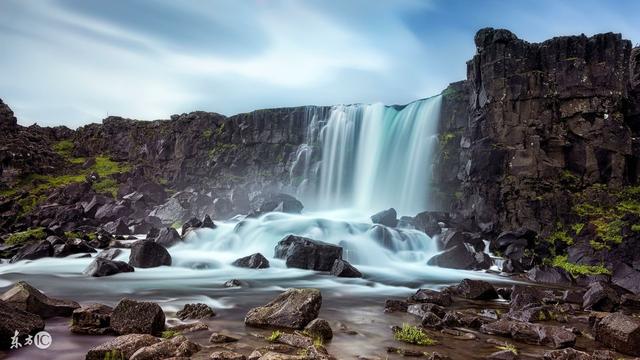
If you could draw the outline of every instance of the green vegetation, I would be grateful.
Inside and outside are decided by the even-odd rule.
[[[225,127],[225,123],[223,122],[216,130],[216,137],[219,137],[224,131]]]
[[[320,337],[315,337],[313,341],[313,346],[316,348],[320,348],[324,346],[324,342],[322,338]]]
[[[62,140],[53,145],[52,147],[55,152],[64,157],[68,157],[72,155],[71,154],[74,148],[74,143],[70,140]]]
[[[561,268],[568,272],[573,276],[584,275],[595,275],[604,274],[608,275],[612,273],[602,265],[586,265],[576,264],[568,262],[568,255],[559,255],[554,258],[551,263],[553,266]]]
[[[224,152],[235,149],[238,146],[235,144],[222,143],[218,143],[213,147],[215,148],[210,149],[208,153],[209,159],[212,159],[218,155]]]
[[[180,230],[181,229],[183,224],[182,223],[181,221],[177,220],[170,226],[173,228],[177,230]]]
[[[456,137],[456,134],[451,132],[447,132],[440,134],[438,137],[439,143],[441,147],[445,147],[448,143]]]
[[[496,348],[502,351],[509,351],[513,353],[514,355],[518,355],[518,350],[514,345],[509,343],[505,343],[504,345],[500,346],[496,346]]]
[[[41,240],[46,239],[47,235],[43,228],[39,227],[40,228],[35,228],[13,234],[9,236],[5,242],[5,244],[10,245],[20,245],[25,244],[31,241],[37,240]]]
[[[92,187],[96,192],[103,193],[110,193],[114,199],[117,195],[119,185],[115,179],[108,177],[110,178],[104,178],[97,182],[93,183]]]
[[[560,230],[551,234],[547,239],[547,241],[551,242],[552,244],[556,244],[557,242],[561,242],[565,243],[569,245],[573,244],[574,242],[573,238],[568,235],[566,231]]]
[[[164,339],[170,339],[176,336],[180,335],[180,332],[172,330],[166,330],[162,332],[161,337]]]
[[[437,343],[436,341],[432,339],[421,330],[415,326],[410,325],[405,323],[400,330],[395,332],[394,337],[396,340],[412,344],[427,346],[433,345]]]
[[[281,337],[282,333],[281,331],[277,330],[275,331],[273,331],[270,336],[266,338],[267,341],[272,342],[276,342]]]
[[[125,360],[125,358],[123,354],[118,350],[112,349],[114,350],[109,350],[106,354],[105,352],[104,360]]]
[[[211,129],[207,129],[203,131],[202,135],[204,139],[208,141],[210,140],[212,135],[213,135],[213,131]]]

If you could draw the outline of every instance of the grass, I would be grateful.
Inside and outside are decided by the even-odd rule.
[[[395,339],[402,342],[424,346],[429,346],[438,343],[432,339],[421,330],[415,326],[410,325],[405,323],[400,330],[396,331],[394,335]]]
[[[574,244],[574,240],[568,235],[566,231],[560,230],[551,234],[547,239],[550,243],[555,244],[558,242],[562,242],[567,244],[568,245]]]
[[[176,336],[180,335],[180,332],[172,330],[166,330],[161,333],[161,337],[164,339],[170,339]]]
[[[281,337],[282,333],[281,331],[277,330],[275,331],[273,331],[270,336],[266,338],[267,341],[272,342],[276,342]]]
[[[114,350],[109,350],[106,354],[105,352],[104,360],[125,360],[125,358],[123,354],[118,350],[112,349]]]
[[[96,192],[103,193],[109,193],[112,197],[116,198],[119,187],[118,182],[112,178],[108,177],[100,180],[100,181],[93,183],[92,187]]]
[[[322,338],[320,337],[315,337],[313,341],[313,346],[316,348],[320,348],[324,346],[324,342]]]
[[[38,227],[40,228],[35,228],[13,234],[9,236],[5,242],[5,244],[10,245],[21,245],[36,240],[41,240],[46,239],[47,235],[43,227]]]
[[[54,144],[52,147],[55,152],[64,157],[68,157],[72,155],[71,154],[74,148],[74,143],[70,140],[63,140]]]
[[[514,355],[518,355],[518,350],[514,345],[509,343],[505,343],[504,345],[500,346],[496,346],[496,348],[502,351],[509,351],[513,353]]]
[[[568,272],[575,277],[581,275],[597,275],[604,274],[609,275],[612,273],[602,265],[588,265],[576,264],[568,262],[568,255],[559,255],[554,258],[551,263],[553,266],[561,268]]]

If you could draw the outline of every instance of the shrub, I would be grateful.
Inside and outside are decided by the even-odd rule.
[[[436,341],[432,339],[421,330],[415,326],[410,325],[405,323],[402,328],[395,332],[394,337],[396,340],[412,344],[420,345],[425,346],[433,345],[437,343]]]
[[[567,254],[562,256],[556,256],[552,261],[552,266],[558,267],[563,269],[568,272],[573,276],[586,275],[594,275],[605,274],[609,275],[611,272],[602,265],[588,265],[576,264],[568,262],[568,258]]]

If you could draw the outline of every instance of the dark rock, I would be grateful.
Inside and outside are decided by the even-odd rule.
[[[562,296],[562,300],[567,303],[578,304],[582,305],[584,301],[584,296],[586,292],[586,290],[582,289],[569,289],[564,291]]]
[[[185,304],[182,310],[178,311],[176,314],[177,317],[182,320],[193,319],[204,319],[212,317],[216,315],[212,308],[205,304],[199,303],[194,304]]]
[[[58,316],[66,317],[71,316],[72,312],[81,306],[77,302],[52,298],[48,297],[44,294],[27,283],[23,281],[18,281],[15,285],[0,296],[0,300],[4,301],[6,305],[38,315],[45,319]]]
[[[110,222],[102,226],[104,230],[105,230],[114,235],[130,235],[131,231],[124,220],[121,217],[120,219],[113,221]]]
[[[206,215],[203,220],[202,223],[202,228],[207,228],[214,229],[217,227],[213,221],[209,216],[210,215]]]
[[[108,335],[114,332],[110,327],[110,322],[111,314],[113,309],[111,307],[101,304],[91,304],[75,310],[72,312],[72,322],[70,326],[70,332],[77,334],[100,335]]]
[[[239,339],[234,337],[219,333],[215,332],[213,333],[212,333],[209,339],[210,344],[211,343],[218,344],[222,344],[235,342],[239,341]]]
[[[510,299],[511,298],[510,304],[511,310],[521,310],[527,308],[534,307],[538,307],[543,305],[543,300],[545,295],[540,289],[530,286],[519,285],[515,285],[512,287]]]
[[[161,245],[149,240],[141,240],[136,242],[132,245],[129,260],[129,265],[141,268],[149,268],[161,266],[170,266],[172,261],[171,257],[167,250]]]
[[[619,263],[613,270],[612,277],[612,282],[617,285],[635,294],[640,294],[640,271],[637,270],[623,263]]]
[[[454,246],[433,257],[428,260],[427,264],[430,265],[448,268],[458,269],[473,270],[487,269],[491,267],[492,262],[489,256],[485,253],[476,251],[471,245],[465,243],[463,244]]]
[[[259,195],[251,199],[251,208],[253,213],[258,214],[263,214],[268,212],[277,211],[288,213],[293,213],[300,214],[304,206],[302,203],[293,196],[281,193],[271,193],[273,194]]]
[[[134,268],[125,262],[121,261],[111,260],[104,258],[100,257],[96,257],[88,266],[83,272],[85,274],[89,276],[96,277],[103,277],[125,272],[134,272]]]
[[[449,327],[464,327],[474,329],[478,329],[484,324],[492,322],[494,320],[482,317],[481,317],[474,313],[469,311],[448,311],[442,318],[442,325]]]
[[[223,351],[216,351],[212,353],[211,354],[209,358],[209,359],[214,360],[246,360],[246,359],[245,355],[236,352],[225,350]],[[265,356],[261,357],[261,359],[266,358]],[[269,358],[275,360],[278,358]]]
[[[572,279],[570,275],[564,270],[560,268],[548,266],[536,266],[527,273],[527,278],[532,281],[539,283],[551,284],[564,285],[572,285]]]
[[[239,280],[235,279],[232,279],[227,281],[222,285],[225,287],[240,287],[244,285],[245,285],[245,283]]]
[[[20,336],[19,338],[21,343],[24,343],[25,337],[29,335],[34,335],[38,332],[44,330],[45,324],[41,317],[30,312],[24,311],[8,305],[4,301],[0,300],[0,349],[7,350],[11,347],[11,339],[15,334],[16,330]]]
[[[330,325],[328,321],[324,320],[325,319],[316,318],[306,325],[304,329],[305,334],[307,334],[314,338],[319,337],[325,342],[333,338],[333,332]]]
[[[468,299],[479,300],[488,300],[497,299],[498,295],[494,287],[489,283],[485,281],[480,280],[476,280],[464,279],[458,286],[458,291],[459,295],[463,297]]]
[[[417,303],[430,303],[446,307],[450,306],[453,302],[451,295],[447,293],[433,290],[429,289],[419,289],[416,293],[409,298],[410,301]]]
[[[162,340],[160,339],[148,334],[130,334],[119,336],[103,344],[97,346],[90,349],[86,355],[85,360],[104,360],[114,356],[126,359],[129,359],[138,349],[158,343]]]
[[[165,226],[169,226],[177,221],[183,221],[188,215],[188,210],[184,208],[180,202],[176,197],[172,197],[163,204],[156,207],[150,212],[149,216],[154,216],[160,219]]]
[[[413,304],[408,306],[406,312],[419,317],[422,318],[428,313],[433,313],[440,318],[444,317],[445,312],[443,307],[432,303],[422,303],[420,304]]]
[[[105,223],[127,217],[133,213],[133,210],[128,207],[125,203],[117,203],[109,202],[97,208],[94,218],[102,223]]]
[[[80,239],[69,239],[61,245],[54,246],[54,257],[65,257],[73,254],[84,253],[93,253],[97,251],[84,240]]]
[[[544,360],[595,360],[590,354],[570,348],[566,348],[566,349],[546,351],[543,356]]]
[[[340,259],[336,259],[329,273],[334,276],[340,277],[357,278],[362,277],[362,275],[356,268],[346,261]]]
[[[516,360],[520,358],[516,353],[510,350],[503,350],[492,353],[487,358],[487,359],[494,360]]]
[[[449,249],[455,246],[467,244],[473,247],[474,250],[480,252],[484,251],[485,244],[482,240],[482,237],[476,234],[449,229],[443,234],[439,238],[442,249]]]
[[[616,291],[605,283],[597,282],[592,284],[583,296],[583,308],[587,310],[601,311],[614,312],[619,306],[620,302],[620,298]]]
[[[640,296],[638,295],[627,294],[623,294],[620,301],[620,305],[625,311],[636,312],[640,312]]]
[[[507,300],[511,300],[512,288],[506,287],[499,287],[501,288],[497,288],[496,291],[501,298]]]
[[[595,335],[596,339],[605,345],[625,354],[637,356],[640,356],[640,319],[625,315],[621,313],[613,313],[606,316],[596,323],[594,327]]]
[[[140,302],[126,298],[119,301],[113,310],[110,322],[111,327],[119,334],[144,334],[159,335],[165,328],[165,317],[164,313],[158,304],[150,302]]]
[[[432,312],[426,312],[422,317],[421,321],[421,325],[424,327],[429,328],[434,328],[436,329],[441,328],[442,320],[442,319]]]
[[[392,208],[385,210],[381,211],[371,216],[371,219],[374,224],[379,224],[390,227],[396,227],[398,222],[396,210]]]
[[[480,331],[487,334],[509,337],[521,341],[532,344],[544,345],[556,348],[570,347],[574,345],[576,340],[575,334],[561,327],[548,325],[543,325],[502,319],[494,322],[485,324],[481,326]]]
[[[122,253],[122,249],[112,248],[110,249],[106,249],[97,254],[97,257],[102,258],[109,260],[113,260],[117,257]]]
[[[385,306],[384,311],[385,313],[398,312],[407,312],[408,307],[409,305],[407,301],[401,300],[389,299],[385,301]]]
[[[201,350],[201,346],[190,341],[183,335],[178,335],[173,337],[148,346],[143,347],[137,350],[130,358],[130,360],[145,360],[168,359],[187,359],[197,352]]]
[[[50,242],[46,240],[41,241],[23,246],[10,261],[12,263],[23,260],[34,260],[46,257],[54,256],[54,249]]]
[[[417,214],[413,219],[413,225],[416,229],[425,232],[430,238],[441,233],[441,228],[439,223],[445,223],[445,224],[449,222],[449,217],[448,213],[439,212],[431,211],[427,211]]]
[[[191,230],[194,230],[202,227],[203,223],[203,222],[196,218],[191,218],[182,225],[182,231],[181,233],[183,237]]]
[[[250,268],[259,269],[269,268],[269,262],[261,253],[256,253],[236,260],[231,264],[234,266],[246,268]]]
[[[221,219],[230,218],[233,214],[233,206],[231,201],[227,198],[217,198],[213,200],[213,207],[216,218]]]
[[[306,269],[321,271],[330,271],[336,259],[341,259],[342,255],[342,248],[334,245],[294,235],[289,235],[280,241],[275,249],[275,258],[285,259],[287,267]]]
[[[160,229],[156,227],[151,227],[147,232],[146,236],[146,240],[150,240],[154,241],[159,235],[160,233]]]
[[[245,324],[259,327],[270,326],[297,329],[302,329],[314,319],[317,318],[322,302],[322,297],[319,290],[315,289],[289,289],[264,306],[250,309],[245,318]]]
[[[160,230],[157,236],[154,241],[164,247],[170,247],[182,241],[182,239],[178,233],[174,228],[168,227]]]

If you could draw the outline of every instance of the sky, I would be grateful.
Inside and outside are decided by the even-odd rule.
[[[229,115],[270,107],[382,102],[388,104],[403,104],[439,93],[450,83],[466,78],[466,62],[476,53],[472,37],[482,27],[507,28],[523,39],[536,43],[560,35],[618,32],[636,44],[640,41],[640,27],[636,26],[640,12],[640,1],[548,0],[185,0],[0,0],[0,98],[14,110],[20,124],[63,125],[74,128],[114,115],[140,119],[166,119],[172,114],[201,110]]]

